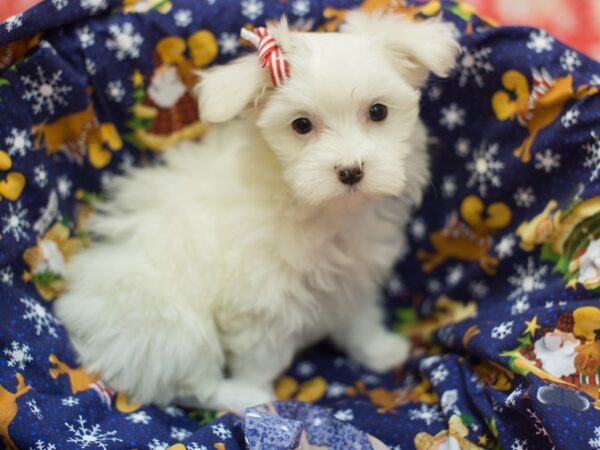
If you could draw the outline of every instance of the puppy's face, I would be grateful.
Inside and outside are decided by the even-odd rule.
[[[308,34],[292,36],[296,51],[289,53],[290,66],[294,68],[290,80],[273,92],[260,112],[257,123],[281,162],[285,178],[297,197],[311,204],[318,204],[330,200],[354,202],[375,195],[400,195],[405,187],[406,171],[410,169],[411,147],[408,143],[418,118],[418,92],[394,70],[387,55],[372,44],[370,39],[359,35],[345,34],[318,35]]]
[[[249,104],[256,108],[257,124],[281,163],[284,178],[298,199],[308,204],[319,205],[333,202],[339,205],[358,205],[368,199],[388,195],[418,197],[427,177],[427,161],[421,144],[416,146],[413,138],[418,121],[419,90],[430,69],[442,75],[452,67],[457,49],[451,26],[440,23],[415,24],[393,16],[353,14],[341,33],[290,33],[282,23],[272,30],[291,67],[291,78],[277,88],[272,87],[266,70],[258,68],[256,55],[246,56],[229,65],[209,72],[200,85],[200,108],[203,119],[217,122],[228,120]],[[216,107],[216,76],[236,78],[239,83],[249,83],[244,88],[238,86],[235,92],[239,97],[241,88],[247,98],[238,97],[235,105]],[[236,75],[227,68],[246,72],[246,82],[242,74]]]

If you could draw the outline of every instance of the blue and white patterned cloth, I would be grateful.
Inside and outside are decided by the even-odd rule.
[[[403,370],[382,376],[368,372],[323,343],[301,355],[275,388],[282,401],[252,409],[244,416],[133,404],[78,366],[64,330],[51,313],[51,302],[63,289],[62,271],[69,256],[88,241],[84,224],[112,176],[134,165],[149,165],[160,151],[177,140],[201,138],[203,130],[192,95],[169,89],[161,75],[169,71],[189,89],[195,82],[194,71],[246,51],[238,36],[238,29],[286,14],[298,28],[334,31],[349,8],[371,9],[387,5],[385,0],[241,0],[48,0],[0,25],[0,423],[0,435],[9,449],[265,449],[321,448],[346,449],[506,448],[511,450],[600,448],[600,265],[600,65],[537,29],[496,26],[465,4],[446,0],[391,2],[390,8],[418,20],[440,15],[458,25],[463,48],[456,71],[446,80],[432,79],[423,92],[422,116],[429,128],[435,173],[423,205],[407,228],[411,250],[400,259],[383,293],[388,299],[390,325],[413,338],[416,353]],[[155,100],[150,84],[172,100],[168,109]]]

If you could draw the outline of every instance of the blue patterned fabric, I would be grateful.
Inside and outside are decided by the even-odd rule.
[[[434,174],[424,202],[407,228],[411,250],[401,258],[382,292],[388,299],[390,325],[416,343],[413,357],[401,371],[385,375],[371,374],[324,343],[301,355],[275,388],[281,401],[252,409],[244,418],[208,411],[135,405],[78,366],[64,330],[52,314],[51,301],[63,291],[63,263],[88,240],[84,225],[114,174],[126,172],[132,165],[150,165],[158,153],[177,140],[201,138],[203,129],[191,94],[176,93],[170,108],[159,106],[148,87],[170,90],[160,75],[169,71],[190,89],[195,84],[194,70],[231,59],[245,49],[237,36],[239,28],[285,14],[296,27],[334,32],[349,8],[371,9],[387,5],[384,0],[241,0],[48,0],[0,25],[0,347],[0,433],[7,448],[34,449],[292,449],[310,443],[314,448],[361,449],[507,448],[512,450],[600,448],[600,238],[600,65],[536,29],[496,26],[462,3],[451,1],[391,2],[390,8],[418,20],[440,15],[458,25],[463,49],[456,70],[448,80],[432,79],[423,92],[422,117],[429,128]]]

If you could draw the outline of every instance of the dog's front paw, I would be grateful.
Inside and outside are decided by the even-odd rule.
[[[379,373],[386,372],[404,363],[408,359],[410,348],[410,341],[400,335],[390,332],[386,332],[373,337],[365,342],[359,352],[353,356],[357,359],[359,363],[371,370]]]
[[[242,380],[228,379],[222,381],[215,392],[206,403],[206,406],[213,409],[233,411],[239,415],[243,415],[245,410],[250,407],[260,405],[275,400],[275,395],[271,388],[264,388]]]

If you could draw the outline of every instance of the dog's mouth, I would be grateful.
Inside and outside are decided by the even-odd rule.
[[[369,201],[368,197],[364,195],[357,191],[349,193],[342,198],[338,203],[343,209],[350,210],[357,210],[364,206]]]
[[[336,197],[351,198],[360,198],[364,201],[375,201],[389,197],[402,198],[405,194],[405,188],[399,188],[395,191],[379,189],[375,188],[375,189],[361,181],[361,182],[348,186],[344,186],[343,191]]]
[[[360,182],[349,186],[345,186],[346,188],[345,190],[347,194],[361,193],[361,184]]]

